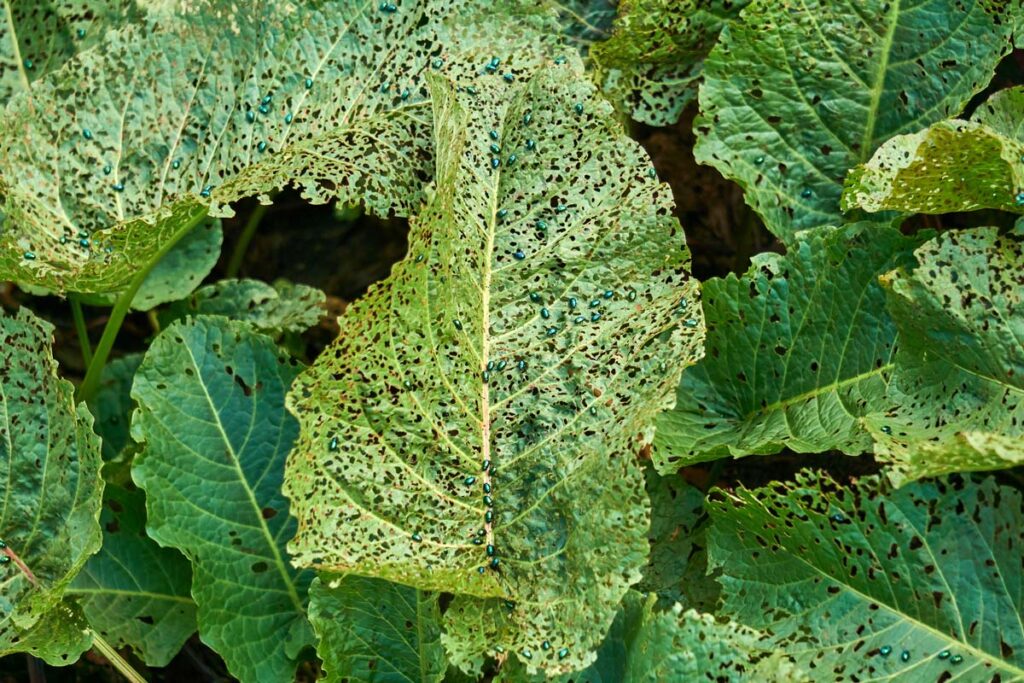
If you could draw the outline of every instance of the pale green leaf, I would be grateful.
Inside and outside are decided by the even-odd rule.
[[[73,662],[89,646],[90,638],[84,636],[71,607],[58,607],[68,584],[102,543],[98,520],[102,493],[100,443],[92,428],[92,418],[84,405],[75,407],[72,384],[60,378],[50,349],[53,327],[23,308],[15,315],[0,315],[0,455],[7,471],[0,479],[0,537],[6,545],[0,556],[6,561],[0,565],[0,655],[32,649],[54,664]],[[49,631],[51,640],[45,641],[43,633]]]
[[[880,144],[895,135],[912,132],[959,113],[970,98],[987,84],[997,63],[1011,49],[1011,25],[1004,17],[1005,0],[919,0],[911,3],[887,0],[754,0],[737,20],[728,25],[705,63],[705,78],[700,95],[701,115],[694,124],[699,136],[695,154],[699,162],[710,164],[744,187],[746,202],[760,214],[769,230],[789,245],[800,230],[841,224],[840,197],[847,170],[868,160]]]
[[[194,575],[192,593],[197,606],[200,637],[224,658],[231,673],[243,681],[280,681],[294,676],[297,651],[313,642],[305,614],[306,591],[312,572],[299,572],[290,565],[283,546],[296,528],[281,490],[284,460],[299,429],[296,421],[284,409],[284,396],[299,368],[267,338],[252,332],[247,325],[217,316],[202,316],[173,324],[155,339],[136,375],[132,396],[139,405],[133,417],[132,436],[145,445],[132,466],[134,479],[145,490],[149,535],[162,545],[177,548],[191,560]]]
[[[288,332],[300,333],[315,325],[325,313],[325,296],[323,292],[313,287],[281,281],[272,285],[256,280],[245,279],[239,280],[227,279],[202,287],[185,300],[174,304],[158,315],[162,326],[188,315],[207,314],[224,316],[250,324],[255,330],[272,335]]]
[[[687,104],[697,96],[696,85],[702,73],[703,62],[713,46],[726,22],[737,17],[750,0],[626,0],[619,5],[619,15],[610,38],[592,47],[590,54],[597,66],[598,76],[605,94],[621,109],[637,120],[650,125],[661,126],[675,124]]]
[[[711,564],[721,568],[725,613],[736,621],[771,633],[774,646],[791,654],[798,664],[814,672],[816,680],[930,681],[955,679],[965,681],[1016,680],[1024,679],[1024,634],[1021,611],[1024,600],[1024,511],[1020,492],[987,479],[978,483],[955,478],[915,484],[893,492],[881,489],[872,477],[848,489],[822,475],[806,473],[790,484],[780,483],[761,489],[718,493],[709,505],[713,519],[710,547]]]
[[[704,284],[702,299],[708,327],[707,354],[699,364],[683,374],[674,409],[660,415],[653,457],[658,468],[665,473],[690,464],[723,457],[778,453],[785,447],[800,452],[842,451],[854,455],[871,450],[872,440],[858,419],[867,413],[886,409],[885,392],[895,346],[896,328],[885,309],[885,294],[877,278],[897,266],[913,261],[911,251],[923,238],[905,238],[895,229],[868,224],[854,224],[833,232],[814,232],[795,242],[787,256],[770,253],[758,255],[745,276],[710,280]]]
[[[651,438],[651,420],[669,402],[683,367],[697,358],[703,333],[684,235],[673,217],[670,190],[653,179],[648,158],[614,121],[610,107],[569,64],[521,76],[513,85],[483,74],[472,95],[438,79],[434,93],[438,167],[433,199],[411,223],[408,257],[341,318],[342,334],[297,381],[288,399],[303,428],[288,466],[285,488],[301,524],[290,547],[299,565],[380,577],[420,588],[461,594],[444,615],[459,667],[472,668],[483,650],[532,651],[531,665],[559,674],[588,665],[628,586],[637,581],[646,558],[648,507],[636,454]],[[484,485],[493,488],[493,523],[487,523]],[[494,544],[501,570],[490,569],[485,545]]]
[[[104,528],[102,549],[88,561],[67,592],[78,599],[91,626],[115,648],[129,646],[150,666],[165,667],[196,628],[196,609],[190,595],[192,572],[188,561],[176,550],[161,547],[145,533],[144,495],[140,491],[107,485],[101,521]]]
[[[17,93],[31,93],[33,83],[51,72],[56,71],[79,52],[97,45],[108,30],[140,18],[131,0],[5,0],[0,25],[0,109]]]
[[[762,683],[793,683],[806,680],[782,654],[770,654],[761,643],[761,634],[732,622],[717,621],[713,616],[682,608],[676,603],[666,610],[655,609],[656,598],[631,591],[626,594],[621,608],[597,654],[596,662],[584,670],[549,680],[559,683],[656,683],[671,681],[729,683],[743,681]],[[529,675],[513,660],[497,679],[500,683],[543,682],[545,678]]]
[[[116,292],[164,245],[205,214],[227,216],[232,202],[252,195],[269,202],[269,193],[291,183],[311,201],[363,202],[375,215],[406,214],[419,207],[434,164],[426,75],[435,71],[457,77],[478,72],[494,53],[509,55],[500,68],[515,71],[542,60],[553,20],[536,15],[513,23],[469,0],[406,0],[396,12],[381,11],[375,1],[290,3],[260,0],[241,6],[232,0],[215,0],[161,29],[135,25],[110,34],[102,49],[85,52],[61,71],[36,84],[32,100],[15,99],[0,126],[0,154],[7,220],[0,242],[0,272],[6,278],[63,291]],[[86,234],[88,247],[79,243],[78,233]]]
[[[108,461],[116,459],[121,453],[134,451],[135,445],[130,436],[130,422],[134,403],[130,394],[134,376],[143,358],[143,353],[134,353],[113,360],[104,367],[101,377],[99,390],[90,407],[95,417],[95,431],[101,437],[103,460]]]
[[[877,442],[874,450],[879,458],[895,465],[897,478],[914,478],[954,471],[998,469],[1024,463],[1024,274],[1024,233],[999,234],[995,227],[945,233],[916,250],[916,261],[886,276],[889,306],[898,327],[901,340],[886,408],[866,420]]]
[[[326,675],[323,680],[330,682],[347,681],[353,683],[439,683],[445,676],[447,661],[440,639],[441,623],[438,595],[382,580],[349,575],[336,581],[337,585],[316,579],[310,589],[309,618],[318,639],[317,647]]]
[[[936,214],[987,208],[1024,213],[1024,86],[998,92],[978,109],[970,121],[956,119],[939,122],[922,131],[889,139],[879,148],[869,162],[852,170],[847,179],[843,199],[844,209],[862,208],[868,211],[895,210],[914,213]]]

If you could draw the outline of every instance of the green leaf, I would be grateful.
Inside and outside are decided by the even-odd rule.
[[[15,93],[32,93],[34,82],[60,68],[79,52],[97,45],[108,30],[139,18],[132,0],[8,0],[4,4],[4,14],[0,24],[0,107],[5,106]]]
[[[714,612],[718,601],[720,590],[716,581],[707,575],[706,528],[707,515],[704,510],[705,493],[678,477],[662,477],[646,469],[647,490],[651,503],[651,523],[648,533],[650,555],[643,579],[637,586],[639,590],[657,595],[660,607],[667,607],[675,603],[704,612]]]
[[[1021,625],[1024,588],[1021,578],[1024,545],[1021,492],[997,485],[992,478],[977,483],[956,478],[914,484],[897,491],[878,490],[878,481],[869,478],[850,488],[841,487],[823,475],[805,473],[792,484],[779,483],[763,489],[720,492],[711,504],[710,560],[721,569],[725,614],[743,624],[772,633],[772,644],[792,654],[798,665],[815,670],[815,680],[994,680],[1017,680],[1024,677],[1024,629]]]
[[[638,581],[647,551],[648,508],[636,452],[650,439],[652,417],[670,402],[682,368],[699,355],[702,328],[682,232],[672,214],[670,191],[653,178],[643,149],[623,135],[608,106],[568,64],[521,77],[511,85],[485,75],[475,81],[476,96],[438,80],[434,87],[438,169],[433,199],[411,223],[409,256],[341,318],[342,334],[296,382],[287,399],[302,428],[289,464],[284,488],[301,523],[290,548],[300,566],[375,576],[420,588],[461,594],[444,615],[460,667],[471,668],[482,652],[531,650],[531,665],[556,674],[587,666],[629,585]],[[493,523],[487,523],[484,485],[493,486]],[[501,571],[490,570],[485,545],[494,544]],[[497,158],[487,148],[492,141],[503,150]]]
[[[284,460],[298,431],[298,423],[284,410],[284,396],[299,368],[267,338],[253,332],[246,324],[214,316],[202,316],[173,324],[155,339],[136,375],[132,395],[138,405],[132,424],[132,436],[145,445],[134,461],[133,477],[146,492],[149,535],[162,545],[177,548],[191,560],[194,574],[192,594],[197,605],[200,637],[224,658],[230,672],[243,681],[280,681],[294,677],[297,651],[313,642],[305,614],[306,590],[312,574],[292,568],[284,551],[285,540],[296,530],[281,490]]]
[[[895,210],[914,213],[936,214],[985,208],[1024,213],[1024,86],[998,92],[976,111],[971,121],[954,119],[937,123],[923,131],[890,139],[879,148],[869,162],[852,170],[847,179],[843,199],[844,209],[862,208],[868,211]]]
[[[4,277],[61,291],[106,292],[121,290],[139,268],[185,227],[206,215],[231,216],[230,202],[253,195],[268,203],[270,193],[291,183],[310,201],[363,202],[373,214],[409,214],[421,205],[434,160],[426,76],[437,71],[457,78],[476,73],[494,53],[510,55],[501,66],[514,72],[537,63],[554,36],[541,38],[554,21],[537,16],[515,23],[460,0],[408,0],[395,12],[380,11],[376,2],[283,3],[263,0],[239,8],[232,0],[213,0],[162,29],[135,25],[110,34],[102,49],[84,52],[64,69],[37,84],[32,100],[15,99],[0,125],[0,156],[7,222],[0,238],[0,273]],[[78,243],[79,232],[89,239],[88,247]]]
[[[100,388],[90,407],[95,417],[94,429],[101,438],[103,461],[112,461],[125,452],[134,452],[135,445],[130,436],[130,422],[134,404],[130,394],[134,377],[144,355],[140,353],[133,353],[113,360],[104,367],[100,382]]]
[[[606,95],[621,109],[638,121],[655,126],[671,125],[677,121],[683,110],[697,95],[696,84],[702,73],[703,63],[727,21],[735,19],[750,0],[626,0],[619,5],[619,15],[610,38],[594,46],[590,53],[597,66],[598,76]]]
[[[786,447],[799,452],[838,450],[854,455],[870,450],[873,442],[858,418],[889,406],[885,394],[897,331],[885,308],[885,294],[877,278],[893,268],[912,261],[911,250],[924,239],[904,237],[894,229],[868,224],[854,224],[833,232],[812,233],[794,242],[789,255],[760,254],[744,276],[709,280],[703,287],[703,303],[708,326],[707,355],[699,364],[682,375],[675,408],[659,416],[653,458],[660,471],[668,473],[689,464],[725,457],[777,453]]]
[[[917,263],[904,266],[886,277],[889,306],[900,332],[900,347],[886,405],[893,407],[869,416],[866,421],[877,442],[874,450],[880,459],[896,465],[896,478],[915,478],[955,471],[996,469],[1024,463],[1024,314],[1024,290],[1020,274],[1024,268],[1024,232],[1000,235],[994,227],[945,233],[915,251]]]
[[[655,609],[656,598],[629,590],[607,636],[597,653],[597,661],[585,670],[550,680],[560,683],[628,683],[709,680],[725,682],[746,681],[789,683],[806,680],[782,654],[768,654],[761,645],[761,634],[732,622],[716,621],[713,616],[682,608],[678,603],[663,611]],[[545,679],[528,675],[517,662],[511,662],[498,679],[502,683],[539,682]]]
[[[0,538],[6,544],[0,569],[0,655],[24,651],[36,652],[52,664],[72,663],[89,646],[91,639],[83,634],[73,608],[60,606],[66,587],[100,545],[101,535],[98,521],[102,492],[100,442],[92,430],[92,417],[84,405],[75,407],[72,384],[60,378],[50,349],[53,327],[22,308],[15,316],[0,314],[0,455],[7,472],[0,480]]]
[[[440,641],[441,619],[437,595],[383,580],[354,576],[337,579],[337,585],[324,583],[322,579],[315,580],[310,588],[309,618],[318,639],[317,649],[326,671],[325,681],[378,682],[440,683],[445,675],[447,660]]]
[[[105,492],[105,503],[101,518],[104,529],[103,547],[89,561],[67,591],[81,604],[90,625],[116,649],[130,645],[149,666],[165,667],[196,628],[196,609],[190,595],[192,572],[188,561],[177,551],[160,547],[145,534],[144,495],[139,491],[108,485]]]
[[[769,230],[789,245],[799,230],[841,225],[840,197],[847,170],[868,160],[880,144],[895,135],[912,132],[960,112],[971,97],[986,86],[998,61],[1011,49],[1011,24],[1004,19],[1004,0],[922,0],[913,4],[886,0],[755,0],[738,20],[729,24],[705,63],[705,80],[700,95],[701,115],[694,123],[699,139],[694,153],[700,162],[710,164],[744,187],[746,202],[760,214]]]
[[[317,324],[325,314],[324,306],[326,297],[322,291],[305,285],[279,281],[272,285],[256,280],[244,279],[240,280],[226,279],[201,288],[184,301],[177,302],[158,315],[162,326],[167,326],[171,322],[187,315],[207,314],[223,316],[248,323],[257,331],[272,335],[289,332],[300,333]]]

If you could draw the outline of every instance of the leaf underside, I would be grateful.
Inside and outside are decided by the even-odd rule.
[[[434,96],[438,164],[434,199],[411,223],[409,256],[341,318],[343,333],[296,382],[288,403],[301,422],[301,435],[289,460],[285,488],[300,523],[290,549],[300,565],[380,577],[421,588],[460,594],[444,616],[453,662],[472,669],[482,652],[531,650],[529,666],[562,673],[588,664],[628,585],[637,581],[646,553],[647,502],[635,453],[649,438],[650,420],[668,402],[683,365],[696,359],[702,334],[694,282],[685,271],[689,260],[667,188],[653,179],[646,155],[615,125],[610,109],[570,65],[519,74],[512,84],[485,75],[459,85],[436,81]],[[483,485],[492,486],[494,523],[487,523]],[[500,570],[490,569],[484,545],[494,544]]]

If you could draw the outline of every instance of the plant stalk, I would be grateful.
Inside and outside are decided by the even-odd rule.
[[[225,272],[226,278],[236,278],[251,241],[254,236],[257,229],[268,209],[270,205],[259,204],[252,212],[235,246]]]
[[[108,643],[93,629],[89,628],[89,632],[93,639],[93,644],[96,650],[106,658],[124,677],[124,678],[132,683],[147,683],[145,679]]]
[[[76,295],[70,294],[69,301],[72,312],[75,329],[80,343],[80,347],[83,360],[86,367],[90,366],[92,359],[92,355],[91,344],[88,336],[88,332],[83,313],[81,303]]]
[[[87,402],[93,398],[99,386],[100,377],[122,324],[129,310],[135,295],[148,275],[160,260],[182,239],[207,217],[207,210],[204,209],[181,227],[135,275],[116,301],[82,383],[79,387],[76,396],[76,402]]]

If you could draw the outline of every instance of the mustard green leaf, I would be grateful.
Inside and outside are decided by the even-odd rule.
[[[770,645],[791,655],[800,667],[814,674],[814,680],[916,681],[921,680],[1016,680],[1024,678],[1024,629],[1021,614],[1024,596],[1021,568],[1024,557],[1024,513],[1020,491],[997,485],[993,479],[965,481],[957,476],[914,484],[891,492],[872,477],[846,488],[820,474],[804,473],[794,482],[713,494],[711,502],[710,561],[720,569],[725,614],[738,622],[770,633]]]
[[[165,326],[185,316],[202,314],[219,315],[249,323],[257,331],[271,335],[289,332],[300,333],[316,325],[325,312],[324,306],[326,297],[322,291],[305,285],[279,281],[271,285],[257,280],[245,279],[224,279],[203,287],[184,300],[171,305],[158,314],[161,325]]]
[[[217,316],[201,316],[174,323],[154,340],[136,375],[132,395],[138,405],[132,423],[132,437],[145,445],[134,461],[133,478],[146,491],[147,533],[160,544],[178,549],[193,563],[192,595],[196,603],[200,637],[223,657],[231,673],[243,681],[280,681],[294,677],[297,652],[314,640],[306,618],[306,590],[312,575],[292,568],[283,546],[296,528],[281,490],[284,460],[298,432],[297,422],[284,409],[284,395],[300,368],[267,338],[252,331],[248,325]]]
[[[433,72],[455,75],[478,72],[496,51],[514,55],[520,65],[543,61],[547,45],[557,40],[543,32],[554,20],[536,15],[513,23],[469,0],[408,0],[393,12],[380,10],[378,2],[284,3],[262,0],[242,5],[231,0],[213,0],[179,17],[111,32],[102,49],[83,52],[65,68],[36,84],[32,98],[15,98],[0,124],[0,166],[5,193],[6,224],[0,239],[0,275],[62,292],[117,292],[156,252],[205,215],[228,216],[231,202],[254,195],[267,203],[271,192],[291,183],[312,202],[361,202],[376,215],[407,214],[419,207],[434,164],[426,76]]]
[[[939,122],[920,132],[895,137],[885,142],[867,163],[854,169],[847,178],[843,199],[844,209],[862,208],[868,211],[897,210],[906,212],[933,214],[989,208],[1024,213],[1024,86],[998,92],[978,109],[970,121],[955,119]]]
[[[894,479],[903,480],[952,472],[996,469],[1024,464],[1024,319],[1024,234],[1018,231],[1001,235],[994,227],[945,233],[915,250],[916,262],[904,265],[885,277],[889,307],[901,336],[886,408],[869,415],[865,421],[876,440],[875,455],[894,466]]]
[[[300,437],[289,459],[285,485],[300,527],[289,548],[300,566],[379,577],[419,588],[460,594],[444,616],[460,668],[471,668],[483,651],[531,652],[528,666],[559,674],[588,665],[628,586],[639,580],[647,549],[648,506],[636,454],[650,439],[653,415],[670,403],[681,370],[699,356],[703,329],[688,253],[667,186],[657,182],[642,148],[624,136],[609,107],[570,63],[520,75],[511,83],[485,75],[455,84],[435,80],[433,95],[438,167],[432,201],[411,222],[408,257],[341,318],[342,334],[296,382],[287,401],[301,423]]]
[[[441,620],[437,593],[429,593],[383,580],[350,575],[330,582],[317,578],[310,587],[309,618],[318,639],[317,651],[323,663],[326,681],[420,683],[439,683],[444,679],[448,661],[440,640]]]
[[[91,638],[84,635],[74,606],[61,606],[66,587],[102,542],[99,519],[102,491],[100,443],[92,428],[92,417],[84,405],[75,406],[72,384],[58,376],[56,363],[51,354],[53,327],[22,308],[14,315],[0,313],[0,455],[7,472],[0,480],[0,538],[4,543],[0,568],[0,655],[30,650],[55,665],[72,663],[90,644]]]
[[[659,416],[653,459],[660,472],[673,472],[682,466],[723,457],[772,454],[787,448],[800,452],[839,450],[850,455],[871,451],[872,439],[859,420],[863,415],[888,408],[886,391],[898,330],[885,309],[885,294],[877,279],[892,268],[913,262],[912,250],[927,237],[904,237],[895,229],[863,223],[850,225],[836,231],[811,233],[795,241],[787,255],[759,254],[745,275],[708,280],[703,287],[703,303],[708,329],[705,358],[681,377],[675,408]]]
[[[102,548],[87,563],[68,589],[68,594],[77,598],[91,627],[116,648],[130,646],[148,666],[165,667],[196,628],[196,607],[190,595],[192,572],[188,561],[176,550],[161,547],[145,533],[144,493],[107,484],[101,521],[104,529]]]
[[[91,411],[95,416],[94,430],[101,439],[103,460],[109,461],[113,460],[123,453],[134,451],[135,445],[130,436],[130,422],[134,403],[130,395],[133,379],[143,357],[142,353],[133,353],[113,360],[104,367],[100,382],[100,388],[90,406]]]
[[[761,215],[770,231],[789,245],[800,230],[839,225],[845,220],[839,206],[843,181],[849,169],[868,160],[881,144],[893,136],[915,131],[960,112],[972,96],[987,85],[999,60],[1011,49],[1011,22],[1007,20],[1005,0],[922,0],[904,3],[887,0],[755,0],[724,31],[705,63],[704,82],[700,94],[701,115],[694,123],[699,138],[694,152],[699,162],[710,164],[743,187],[747,203]]]
[[[697,95],[696,85],[701,75],[704,61],[725,24],[738,16],[750,0],[626,0],[619,5],[619,14],[610,37],[591,48],[590,55],[596,64],[599,80],[606,95],[621,109],[638,121],[651,125],[662,126],[674,124],[683,110]]]

